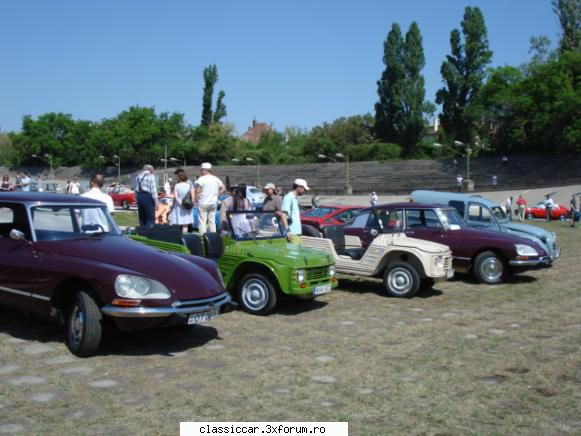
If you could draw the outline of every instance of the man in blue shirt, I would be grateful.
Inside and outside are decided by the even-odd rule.
[[[281,208],[282,212],[281,217],[283,227],[287,233],[287,240],[291,243],[296,244],[300,244],[300,238],[302,231],[298,198],[303,195],[309,188],[306,181],[303,179],[295,179],[292,190],[286,194],[283,200]]]

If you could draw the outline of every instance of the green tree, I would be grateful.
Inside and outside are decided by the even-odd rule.
[[[218,80],[218,74],[216,65],[209,65],[204,69],[203,74],[204,83],[202,113],[201,121],[201,125],[205,126],[209,126],[213,119],[213,114],[212,107],[214,87]]]
[[[481,115],[477,104],[479,91],[485,78],[485,66],[491,62],[492,53],[488,48],[487,31],[483,15],[478,7],[466,7],[461,25],[462,29],[462,37],[458,29],[453,30],[450,37],[451,53],[443,63],[441,67],[441,72],[445,86],[437,91],[436,102],[442,105],[442,112],[440,116],[441,124],[448,139],[457,139],[468,143],[474,139],[478,122]]]
[[[557,14],[560,22],[562,34],[560,44],[560,49],[561,53],[568,51],[581,51],[581,0],[552,0],[553,11]]]
[[[402,82],[405,76],[404,61],[404,41],[399,24],[394,23],[384,42],[384,51],[383,62],[385,67],[380,79],[377,83],[379,100],[375,105],[375,131],[380,139],[387,142],[393,142],[397,140],[398,136],[397,126],[402,109],[401,103],[402,97]]]
[[[220,123],[222,119],[223,118],[227,116],[227,112],[225,103],[224,102],[225,93],[222,89],[218,95],[216,106],[216,110],[214,111],[213,118],[213,122]]]
[[[8,134],[0,133],[0,165],[10,166],[18,164],[18,154],[16,148],[13,143],[11,136]]]

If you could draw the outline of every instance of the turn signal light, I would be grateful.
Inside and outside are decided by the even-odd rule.
[[[115,298],[112,302],[113,305],[128,307],[133,307],[142,305],[141,304],[141,300],[123,299]]]
[[[331,280],[332,283],[336,283],[337,281],[336,277],[332,277]]]
[[[307,284],[304,282],[303,281],[300,285],[300,289],[301,288],[303,289],[307,287]]]

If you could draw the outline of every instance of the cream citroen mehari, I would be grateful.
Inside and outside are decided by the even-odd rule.
[[[321,250],[331,254],[335,261],[337,273],[370,277],[382,277],[387,294],[394,297],[411,298],[420,290],[432,287],[436,281],[449,279],[455,274],[452,265],[452,253],[448,246],[428,241],[407,237],[404,232],[386,233],[377,233],[371,244],[366,249],[362,248],[360,238],[349,235],[345,235],[341,226],[324,227],[322,238],[302,236],[301,241],[304,246]]]

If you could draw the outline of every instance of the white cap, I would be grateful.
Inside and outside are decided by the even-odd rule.
[[[276,187],[274,183],[267,183],[264,187],[263,189],[266,190],[271,189],[275,190],[276,188]]]
[[[306,181],[303,179],[295,179],[294,182],[295,185],[301,186],[305,188],[307,190],[309,190],[309,188]]]
[[[208,162],[205,162],[201,164],[201,169],[209,170],[212,169],[212,164]]]

